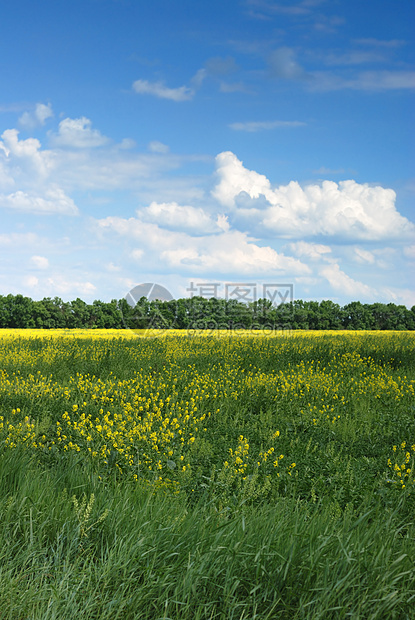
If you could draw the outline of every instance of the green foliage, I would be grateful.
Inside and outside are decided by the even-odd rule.
[[[409,309],[402,305],[377,303],[365,304],[355,301],[341,307],[330,300],[316,301],[295,300],[274,306],[269,299],[262,299],[246,304],[236,299],[222,299],[197,297],[168,301],[149,301],[143,296],[133,308],[124,299],[107,302],[96,300],[90,305],[78,298],[70,302],[64,302],[58,297],[35,301],[21,295],[0,296],[0,328],[24,328],[61,329],[82,328],[119,329],[129,328],[136,330],[152,328],[156,329],[229,330],[241,329],[284,330],[298,329],[309,330],[415,330],[415,306]]]
[[[292,338],[181,336],[147,339],[51,338],[0,340],[0,414],[3,426],[0,436],[0,618],[29,618],[33,620],[97,619],[190,620],[338,619],[384,620],[412,618],[415,595],[414,459],[415,413],[413,396],[415,357],[412,333],[371,335],[298,335]],[[167,467],[176,485],[162,485],[155,476],[134,478],[120,474],[115,466],[101,467],[81,451],[64,451],[51,445],[55,424],[66,410],[81,424],[72,409],[95,412],[94,400],[107,398],[105,409],[121,415],[123,390],[128,380],[140,394],[173,395],[187,403],[191,383],[210,396],[198,404],[198,415],[211,411],[205,428],[182,452],[188,467],[182,474],[172,458]],[[27,439],[11,448],[4,440],[8,435]]]

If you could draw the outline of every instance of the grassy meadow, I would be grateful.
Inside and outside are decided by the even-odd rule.
[[[162,335],[118,330],[0,330],[0,620],[131,619],[148,620],[371,619],[415,619],[415,332],[350,332],[208,333],[168,331]]]

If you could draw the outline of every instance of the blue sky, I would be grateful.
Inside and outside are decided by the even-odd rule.
[[[191,284],[216,283],[218,295],[225,297],[226,283],[251,285],[252,295],[260,296],[263,284],[293,283],[295,299],[333,299],[342,305],[353,300],[414,305],[415,220],[414,129],[414,4],[405,0],[302,0],[295,2],[264,0],[212,0],[208,2],[161,0],[144,3],[137,0],[17,0],[2,7],[0,35],[0,294],[22,293],[36,299],[58,296],[65,300],[121,299],[136,284],[155,281],[167,287],[175,297],[186,297]]]

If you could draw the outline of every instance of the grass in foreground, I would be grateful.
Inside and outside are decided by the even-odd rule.
[[[235,618],[412,618],[415,599],[413,447],[415,435],[414,402],[414,347],[412,334],[369,334],[278,337],[247,337],[96,338],[89,336],[26,339],[12,334],[0,340],[3,373],[0,384],[2,426],[0,468],[0,618],[135,618],[152,619]]]

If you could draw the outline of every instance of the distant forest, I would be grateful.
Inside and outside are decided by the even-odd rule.
[[[37,328],[48,329],[61,328],[148,329],[258,329],[263,330],[288,329],[331,330],[341,329],[360,330],[415,330],[415,306],[409,309],[403,305],[376,303],[366,305],[356,300],[342,307],[329,300],[319,302],[297,300],[275,306],[269,300],[263,299],[247,304],[236,300],[197,297],[168,301],[150,301],[143,296],[133,308],[124,299],[105,302],[97,300],[89,304],[78,298],[67,303],[56,297],[35,301],[28,297],[8,294],[0,297],[0,328]]]

